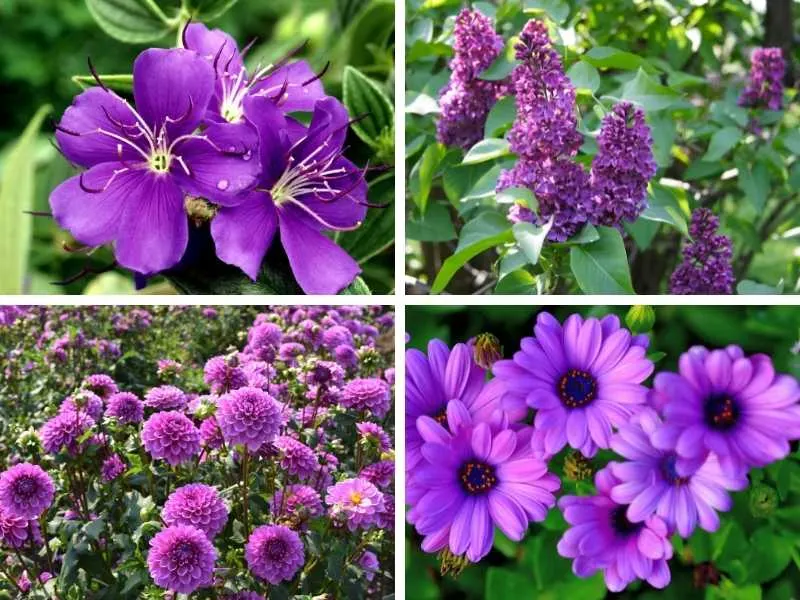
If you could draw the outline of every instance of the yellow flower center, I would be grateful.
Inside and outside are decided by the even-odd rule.
[[[354,492],[356,491],[350,493],[350,499],[352,503],[358,505],[361,503],[362,499],[362,495],[358,492]]]

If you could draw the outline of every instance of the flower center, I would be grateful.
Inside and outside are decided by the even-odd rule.
[[[18,494],[22,495],[27,496],[33,495],[37,487],[36,483],[33,478],[27,477],[23,477],[18,480],[15,486],[15,490]]]
[[[562,376],[558,384],[558,393],[563,405],[570,409],[581,408],[591,403],[596,397],[597,384],[593,376],[585,371],[572,369]]]
[[[439,412],[434,415],[431,415],[434,420],[438,423],[444,427],[447,427],[447,417],[446,406],[439,411]]]
[[[184,564],[194,559],[195,551],[194,545],[189,542],[182,542],[175,547],[172,553],[172,557],[174,561]]]
[[[361,493],[357,492],[358,491],[354,491],[350,493],[349,497],[351,502],[356,505],[360,505],[361,502],[363,498]]]
[[[739,418],[740,412],[736,402],[730,396],[722,395],[713,395],[706,399],[704,407],[704,415],[706,423],[709,427],[722,431],[727,431],[734,427],[737,423]]]
[[[638,532],[642,527],[644,523],[634,523],[629,520],[626,515],[627,509],[627,505],[621,505],[612,510],[610,515],[611,525],[615,532],[621,536],[626,537]]]
[[[495,472],[493,467],[484,463],[474,462],[468,462],[461,467],[460,476],[461,483],[464,490],[473,495],[477,495],[485,493],[492,489],[497,483]]]
[[[266,553],[269,558],[274,561],[279,561],[283,559],[286,553],[286,547],[284,541],[279,539],[272,539],[267,542]]]
[[[151,154],[148,163],[151,170],[157,173],[164,173],[169,170],[171,161],[171,154],[166,150],[161,150],[159,149]]]
[[[679,476],[676,470],[676,466],[677,456],[674,454],[670,454],[663,459],[661,466],[662,474],[665,480],[669,483],[677,486],[687,484],[690,478]]]

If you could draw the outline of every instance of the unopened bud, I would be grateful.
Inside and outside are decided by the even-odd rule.
[[[487,370],[492,368],[494,363],[502,359],[502,348],[497,337],[490,333],[483,333],[476,336],[473,340],[473,354],[475,362],[481,367]]]
[[[590,460],[582,455],[579,451],[575,450],[566,456],[564,464],[564,474],[567,479],[574,481],[583,481],[591,478],[594,473],[594,469]]]
[[[625,318],[625,323],[632,333],[637,334],[646,333],[652,330],[656,317],[654,309],[650,306],[638,305],[630,308]]]
[[[216,216],[217,208],[202,198],[190,196],[186,196],[184,203],[185,211],[192,222],[198,227],[205,223],[210,221]]]
[[[749,494],[749,505],[751,514],[758,518],[765,518],[771,516],[774,512],[778,505],[778,495],[776,490],[770,486],[765,484],[756,484],[751,487]]]

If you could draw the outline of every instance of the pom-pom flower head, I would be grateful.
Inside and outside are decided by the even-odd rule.
[[[390,387],[385,381],[375,378],[359,378],[348,382],[342,391],[340,398],[340,404],[346,408],[355,410],[369,412],[379,418],[384,418],[390,407]]]
[[[217,492],[214,488],[204,484],[195,483],[180,487],[173,492],[166,501],[162,513],[162,517],[167,525],[191,525],[204,532],[211,540],[224,528],[228,518],[228,510]]]
[[[184,594],[190,594],[199,588],[211,586],[215,562],[218,556],[217,551],[202,531],[192,526],[177,525],[168,527],[155,535],[151,541],[147,561],[150,574],[157,585],[162,588]]]
[[[55,493],[55,488],[51,477],[37,465],[26,463],[20,463],[0,474],[0,508],[9,516],[30,519],[36,519],[52,504]]]
[[[167,410],[181,410],[185,409],[188,401],[186,394],[176,386],[166,385],[150,389],[145,396],[144,403],[145,407],[160,411]]]
[[[28,541],[29,535],[29,519],[18,516],[13,516],[0,505],[0,545],[16,549],[20,548]]]
[[[200,436],[199,432],[192,422],[182,413],[176,411],[157,412],[144,423],[141,435],[142,442],[153,458],[166,460],[170,465],[175,466],[192,460],[200,451]]]
[[[252,451],[258,450],[262,445],[275,439],[281,426],[281,418],[279,406],[269,394],[257,388],[249,387],[243,387],[226,394],[219,399],[217,412],[215,417],[225,440],[232,444],[242,444]]]
[[[120,457],[118,454],[112,454],[111,456],[104,460],[101,469],[101,476],[104,482],[108,482],[112,481],[118,477],[126,471],[126,464]]]
[[[85,433],[94,427],[96,421],[83,411],[68,411],[59,414],[48,420],[40,429],[40,435],[44,449],[51,454],[57,454],[64,450],[72,456],[84,447],[84,443],[78,443]]]
[[[255,529],[248,540],[245,549],[245,556],[249,569],[258,577],[274,585],[292,579],[305,562],[303,545],[297,533],[282,525],[264,525]]]
[[[127,424],[138,423],[142,421],[144,412],[144,404],[135,394],[128,392],[120,392],[111,396],[108,400],[108,405],[105,412],[106,416],[116,419],[120,423]]]

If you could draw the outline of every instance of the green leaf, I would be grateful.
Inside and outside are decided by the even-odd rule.
[[[186,8],[194,20],[212,20],[221,16],[229,10],[236,4],[238,0],[186,0]]]
[[[515,238],[521,249],[525,254],[529,262],[533,265],[537,264],[547,236],[552,226],[553,220],[552,218],[541,227],[525,222],[518,223],[513,225],[512,230]]]
[[[497,180],[502,170],[509,166],[501,163],[494,166],[480,177],[471,189],[465,195],[461,200],[477,199],[490,197],[496,195]]]
[[[36,139],[43,120],[53,110],[49,104],[39,108],[4,160],[2,175],[0,182],[0,255],[3,261],[3,266],[0,270],[0,294],[19,294],[23,292],[23,281],[26,274],[33,227],[33,217],[25,212],[33,209],[35,164],[34,155]]]
[[[419,160],[412,169],[410,176],[410,181],[409,186],[413,199],[421,214],[425,214],[430,193],[433,179],[442,160],[447,152],[446,147],[439,143],[435,143],[428,146]]]
[[[523,575],[515,571],[493,567],[489,567],[486,573],[485,594],[485,600],[506,600],[510,598],[520,598],[524,597],[525,593],[529,593],[534,589],[534,585],[532,581]]]
[[[539,294],[537,286],[538,278],[524,269],[517,269],[508,274],[500,279],[496,285],[494,292],[498,294],[520,295],[524,294],[535,295]]]
[[[624,51],[611,47],[598,46],[593,48],[582,57],[582,60],[598,68],[629,70],[633,70],[646,66],[648,71],[654,70],[652,66],[648,64],[646,60],[639,55]]]
[[[687,223],[685,217],[671,188],[666,188],[660,185],[654,185],[650,194],[648,206],[639,217],[646,220],[666,223],[676,228],[685,236],[689,235]]]
[[[790,564],[793,545],[790,540],[777,534],[769,527],[763,527],[755,532],[751,538],[749,558],[746,562],[750,581],[761,583],[768,581],[778,576]]]
[[[359,138],[370,146],[377,147],[379,143],[379,138],[385,130],[392,130],[394,123],[394,112],[391,101],[379,83],[368,77],[355,68],[349,65],[345,67],[343,79],[343,97],[344,103],[350,113],[351,117],[368,116],[352,124],[352,128]]]
[[[503,51],[488,68],[479,75],[479,79],[489,81],[498,81],[504,79],[510,75],[515,66],[515,63],[508,59],[507,54]]]
[[[442,204],[435,203],[430,206],[424,216],[418,219],[411,219],[406,222],[406,238],[413,240],[435,242],[441,242],[456,239],[457,235],[449,213],[447,207]]]
[[[733,126],[729,126],[718,130],[712,135],[707,152],[701,159],[704,162],[714,162],[718,161],[734,147],[742,137],[742,131],[738,128]]]
[[[461,164],[474,164],[487,161],[504,156],[509,155],[509,143],[506,139],[489,138],[480,141],[470,148],[463,160]]]
[[[349,285],[340,292],[338,293],[341,295],[371,295],[371,290],[363,280],[361,277],[356,277],[350,285]]]
[[[635,77],[623,86],[621,95],[622,99],[639,104],[648,112],[652,112],[665,109],[673,105],[680,97],[679,93],[655,81],[644,69],[640,67]]]
[[[564,0],[525,0],[523,6],[525,12],[536,12],[543,11],[556,23],[561,24],[566,20],[570,12],[569,4]]]
[[[767,285],[750,280],[741,280],[736,287],[737,294],[742,295],[778,295],[782,292],[774,286]]]
[[[407,94],[407,98],[414,98],[406,105],[405,112],[412,114],[422,115],[421,116],[438,113],[440,112],[440,108],[436,99],[427,94],[421,93],[415,94],[411,92]]]
[[[759,160],[751,170],[750,166],[741,161],[737,162],[738,176],[738,186],[742,191],[755,209],[757,213],[761,213],[765,205],[770,189],[770,173],[765,163]]]
[[[511,224],[507,220],[504,215],[498,212],[490,211],[484,211],[468,222],[462,228],[459,235],[459,241],[456,250],[458,252],[486,238],[506,232],[511,228]]]
[[[788,149],[793,155],[800,155],[800,130],[795,128],[788,131],[779,136],[779,139],[786,149]]]
[[[110,75],[99,75],[100,80],[108,88],[125,93],[131,93],[133,89],[133,78],[132,74],[112,74]],[[71,80],[83,89],[98,86],[95,78],[91,75],[74,75]]]
[[[592,94],[598,90],[601,82],[599,73],[596,67],[589,63],[583,60],[576,63],[568,70],[567,75],[577,89],[587,90]]]
[[[588,294],[634,294],[625,248],[620,232],[613,228],[600,226],[596,228],[601,239],[590,244],[573,246],[570,250],[570,263],[571,269],[581,290]]]
[[[178,26],[178,21],[170,19],[158,6],[154,0],[86,0],[87,6],[92,16],[101,28],[109,35],[123,42],[135,44],[157,41]]]
[[[488,114],[484,130],[484,137],[489,138],[500,135],[506,131],[513,123],[516,117],[516,105],[514,96],[506,96],[497,101]]]
[[[369,208],[365,220],[356,230],[337,234],[336,240],[339,245],[358,262],[362,265],[376,255],[388,248],[394,243],[395,231],[394,188],[395,181],[393,173],[386,173],[369,182],[368,197],[371,203],[381,205],[381,207]]]
[[[600,239],[600,235],[595,226],[588,222],[577,234],[565,242],[567,244],[573,244],[577,245],[593,243]]]

